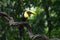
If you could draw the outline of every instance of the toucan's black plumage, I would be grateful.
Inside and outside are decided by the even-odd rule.
[[[25,11],[22,16],[24,16],[20,18],[20,22],[25,22],[30,15],[31,14],[37,14],[33,11],[32,11],[28,10],[30,11]],[[24,25],[20,25],[19,28],[20,32],[20,36],[23,36],[24,30]]]

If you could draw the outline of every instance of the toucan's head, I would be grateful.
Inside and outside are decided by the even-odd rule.
[[[31,15],[29,14],[36,14],[36,12],[31,10],[26,10],[24,13],[24,17],[27,18]]]

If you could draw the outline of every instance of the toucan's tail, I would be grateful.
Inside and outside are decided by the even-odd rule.
[[[23,25],[21,25],[17,28],[19,29],[19,33],[21,37],[24,35],[24,29]]]

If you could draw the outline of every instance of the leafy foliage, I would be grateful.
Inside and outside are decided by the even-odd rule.
[[[60,33],[59,35],[60,31],[60,3],[59,5],[60,1],[58,0],[0,0],[0,12],[5,12],[11,16],[16,20],[14,21],[20,21],[21,16],[23,16],[22,13],[24,13],[25,9],[29,9],[34,8],[34,10],[35,10],[37,14],[35,15],[29,15],[31,16],[27,19],[27,23],[28,21],[31,26],[32,30],[32,32],[35,34],[44,34],[50,37],[50,38],[55,37],[60,38]],[[4,39],[9,40],[31,40],[28,35],[27,36],[26,30],[25,30],[23,38],[22,39],[19,35],[19,29],[17,27],[9,26],[8,22],[4,17],[3,19],[1,15],[0,17],[0,40],[6,40]]]

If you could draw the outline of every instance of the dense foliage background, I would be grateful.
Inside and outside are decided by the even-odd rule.
[[[27,23],[28,21],[31,26],[32,30],[32,32],[35,34],[42,34],[42,33],[50,37],[50,38],[57,37],[55,38],[60,38],[60,0],[0,0],[0,12],[5,12],[14,18],[15,21],[19,21],[22,15],[22,13],[26,10],[24,9],[28,9],[35,10],[37,14],[36,15],[32,15],[27,19]],[[21,40],[19,39],[24,40],[31,40],[27,34],[26,35],[26,31],[25,30],[24,35],[22,39],[20,38],[19,33],[19,29],[16,27],[11,26],[9,25],[7,20],[1,16],[0,17],[0,40],[6,40],[4,39],[9,40]]]

